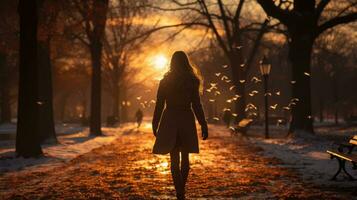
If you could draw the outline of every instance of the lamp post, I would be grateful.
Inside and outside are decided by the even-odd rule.
[[[265,109],[265,138],[269,138],[269,131],[268,124],[269,126],[268,119],[268,78],[271,68],[271,64],[266,57],[265,55],[262,60],[260,62],[260,70],[262,77],[263,75],[264,83],[264,91]]]

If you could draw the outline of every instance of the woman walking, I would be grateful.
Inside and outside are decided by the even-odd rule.
[[[187,56],[183,51],[177,51],[172,55],[169,71],[160,82],[157,95],[157,99],[152,124],[154,134],[156,138],[153,150],[153,154],[165,154],[170,153],[171,171],[174,184],[176,191],[176,195],[178,199],[185,199],[185,186],[189,172],[189,153],[199,153],[198,141],[194,113],[201,127],[203,140],[207,139],[208,135],[208,129],[201,103],[199,94],[200,82],[198,77],[195,73],[194,69],[191,65]],[[180,160],[181,153],[181,162]]]

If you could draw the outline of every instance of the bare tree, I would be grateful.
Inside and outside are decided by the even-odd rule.
[[[16,87],[17,90],[18,74],[18,52],[19,36],[18,17],[16,11],[18,5],[17,1],[5,0],[0,2],[0,70],[0,123],[7,123],[11,122],[12,114],[12,105],[16,98],[13,91]]]
[[[318,38],[315,42],[313,54],[312,67],[313,72],[319,71],[312,77],[312,86],[313,92],[318,94],[320,96],[325,96],[325,98],[320,100],[322,105],[325,104],[331,105],[330,108],[333,109],[335,120],[335,124],[338,125],[341,112],[343,109],[343,105],[347,103],[353,97],[346,88],[347,85],[353,85],[350,78],[351,71],[354,65],[350,66],[353,62],[355,41],[351,41],[353,36],[350,35],[352,30],[344,29],[330,31],[328,36]],[[340,48],[333,48],[337,46]]]
[[[39,109],[39,116],[38,129],[41,141],[53,142],[56,143],[57,141],[54,122],[53,103],[53,93],[52,70],[52,63],[51,52],[52,40],[55,34],[56,30],[57,19],[59,12],[59,1],[52,1],[42,0],[38,2],[39,10],[38,52],[39,81],[38,83],[39,93],[39,97],[38,101],[41,102]]]
[[[38,156],[42,154],[39,137],[37,133],[37,129],[33,127],[38,123],[38,108],[39,110],[37,83],[38,79],[37,54],[37,5],[35,1],[20,0],[18,8],[20,19],[20,76],[19,80],[18,115],[16,142],[16,152],[18,156],[29,157]]]
[[[75,8],[79,14],[80,18],[75,25],[81,26],[82,32],[78,34],[74,34],[75,38],[83,42],[89,49],[91,57],[92,65],[92,76],[91,89],[90,124],[90,135],[101,135],[101,81],[102,59],[103,40],[105,32],[106,23],[107,17],[107,12],[109,4],[109,0],[77,0],[75,1],[69,1]]]
[[[1,52],[0,53],[0,98],[1,96],[0,103],[0,112],[1,110],[0,121],[1,123],[6,122],[10,122],[11,120],[11,113],[10,94],[9,86],[8,84],[9,82],[7,78],[8,74],[8,69],[6,61],[6,54]]]
[[[138,16],[144,17],[144,10],[147,0],[136,1],[124,0],[120,0],[110,6],[108,13],[108,23],[106,35],[104,39],[104,62],[106,63],[106,67],[103,71],[109,86],[109,91],[111,91],[113,104],[113,111],[112,116],[120,119],[120,93],[126,93],[122,90],[127,87],[121,87],[123,76],[127,75],[126,71],[131,57],[137,54],[142,44],[151,34],[150,28],[144,28],[144,26],[140,24],[135,24],[134,21]]]
[[[287,27],[289,42],[289,56],[292,66],[292,77],[293,81],[292,88],[292,97],[298,100],[297,104],[293,107],[292,114],[292,119],[289,132],[291,133],[297,130],[301,130],[313,133],[313,121],[311,107],[310,71],[311,61],[311,54],[314,42],[319,35],[331,28],[338,26],[338,25],[356,21],[357,17],[357,1],[336,1],[333,5],[331,0],[320,0],[317,4],[317,0],[280,0],[276,1],[272,0],[257,0],[266,13],[268,15],[277,19]],[[324,20],[322,16],[329,4],[338,10],[330,11],[337,14],[330,19]]]

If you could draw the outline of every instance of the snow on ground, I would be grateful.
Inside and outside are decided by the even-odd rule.
[[[78,132],[83,130],[85,128],[79,124],[71,123],[57,123],[55,126],[55,128],[57,135],[69,134]],[[3,124],[0,124],[0,140],[2,139],[1,137],[5,137],[5,135],[11,139],[11,138],[15,138],[16,132],[16,123],[7,123]]]
[[[16,158],[15,154],[14,141],[0,141],[0,174],[7,172],[22,170],[27,170],[40,171],[57,166],[72,159],[91,151],[92,150],[101,146],[109,144],[120,135],[136,129],[134,124],[127,124],[120,128],[102,128],[104,136],[94,137],[88,136],[88,129],[76,133],[72,133],[74,131],[84,129],[77,126],[73,126],[68,127],[62,126],[62,133],[70,133],[72,134],[59,134],[58,139],[60,144],[52,145],[42,145],[44,156],[40,158]]]
[[[289,138],[284,137],[286,134],[287,129],[282,129],[280,130],[276,128],[272,130],[273,139],[253,138],[249,139],[252,143],[264,149],[263,155],[270,157],[275,157],[283,161],[285,167],[294,168],[300,173],[304,181],[310,182],[324,186],[352,187],[357,185],[356,181],[349,181],[342,171],[337,177],[338,181],[332,181],[330,180],[338,169],[338,161],[335,159],[330,159],[330,155],[326,153],[326,150],[337,150],[341,137],[348,138],[355,134],[355,128],[329,128],[326,127],[317,129],[316,135],[312,135],[305,133],[301,133]],[[357,170],[352,170],[352,163],[346,163],[346,168],[348,172],[357,178]],[[263,135],[263,130],[258,128],[253,128],[255,134]],[[277,137],[279,134],[283,136]]]

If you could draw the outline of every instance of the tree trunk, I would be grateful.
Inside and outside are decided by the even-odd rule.
[[[113,62],[114,66],[113,73],[113,91],[112,95],[113,107],[113,114],[112,112],[113,118],[114,116],[119,124],[120,122],[120,91],[119,78],[120,80],[119,68],[118,64]]]
[[[237,116],[235,119],[235,123],[237,123],[243,119],[246,118],[245,107],[246,109],[245,94],[246,74],[245,70],[241,67],[241,64],[243,64],[242,60],[242,54],[240,50],[233,52],[230,56],[230,60],[232,75],[233,82],[235,86],[235,94],[240,96],[235,102],[235,114],[236,112]]]
[[[113,100],[112,98],[113,104],[113,111],[112,115],[117,119],[118,123],[120,123],[120,106],[119,101],[120,97],[120,93],[119,89],[120,90],[118,85],[116,85],[115,84],[114,89],[112,96]]]
[[[53,143],[57,143],[54,120],[53,111],[53,101],[52,72],[52,68],[50,54],[50,41],[42,41],[38,43],[38,54],[39,80],[39,102],[41,102],[39,109],[38,133],[40,137],[41,142],[45,142],[45,141]]]
[[[92,42],[90,47],[92,66],[92,72],[91,93],[91,108],[90,113],[91,111],[90,118],[90,135],[92,135],[97,136],[102,135],[101,128],[101,66],[102,48],[102,44],[100,40],[100,38],[95,38]]]
[[[0,123],[10,123],[11,121],[11,110],[10,95],[9,80],[8,76],[9,76],[7,69],[6,60],[6,55],[1,53],[0,54],[0,102],[1,105],[0,109],[1,113],[0,118]]]
[[[66,113],[66,108],[67,100],[69,96],[69,94],[62,94],[60,99],[59,104],[60,110],[59,108],[60,116],[59,114],[59,119],[62,123],[65,119]]]
[[[1,90],[1,106],[0,111],[1,109],[0,123],[10,123],[11,121],[11,111],[10,94],[10,90],[8,85],[7,84],[3,84]]]
[[[37,6],[35,1],[21,0],[19,2],[18,8],[20,20],[20,48],[19,52],[20,56],[19,71],[19,84],[18,107],[17,136],[16,134],[16,152],[18,156],[29,157],[35,157],[42,154],[42,150],[40,144],[39,136],[35,126],[38,122],[38,106],[37,102],[38,92],[37,86],[38,80],[37,51]]]
[[[335,109],[334,112],[334,117],[335,125],[338,125],[339,124],[338,119],[338,110],[339,112],[338,105],[339,107],[338,103],[339,99],[338,88],[337,76],[335,73],[335,76],[333,78],[333,88],[334,104]]]
[[[311,100],[310,71],[310,66],[311,54],[313,43],[313,38],[312,34],[308,34],[299,32],[291,34],[291,40],[289,44],[289,58],[291,62],[292,66],[292,85],[292,98],[297,100],[295,101],[296,105],[292,109],[292,119],[289,132],[292,133],[296,131],[301,130],[307,132],[314,133],[313,126],[313,119],[311,109]]]
[[[319,116],[320,122],[323,122],[324,120],[324,114],[323,116],[324,108],[324,101],[322,97],[320,97],[319,102]]]
[[[89,20],[86,26],[87,34],[90,41],[89,47],[91,56],[92,66],[91,96],[90,117],[90,135],[97,136],[102,135],[101,128],[101,72],[102,50],[103,46],[102,39],[105,33],[105,28],[107,11],[109,3],[109,0],[94,0],[93,3],[93,7],[86,11],[92,13],[88,16],[83,17],[90,17],[84,20]]]
[[[128,120],[128,106],[126,102],[127,102],[127,89],[125,85],[122,85],[121,90],[122,88],[121,93],[122,93],[120,101],[121,103],[121,117],[122,122],[127,122]],[[125,102],[125,104],[124,104],[121,102]]]

